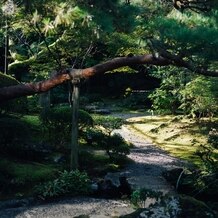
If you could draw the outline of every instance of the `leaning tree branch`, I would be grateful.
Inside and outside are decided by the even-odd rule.
[[[195,64],[189,61],[184,60],[178,55],[174,55],[167,51],[161,49],[161,51],[159,53],[162,57],[167,59],[170,60],[171,60],[172,65],[179,67],[183,67],[197,74],[200,74],[206,76],[214,77],[218,77],[218,71],[212,71],[205,69],[206,68],[196,66]]]
[[[115,58],[104,63],[99,64],[85,69],[65,69],[58,72],[52,75],[49,79],[42,81],[34,83],[19,84],[14,86],[4,87],[0,89],[0,103],[8,100],[13,99],[24,96],[28,96],[41,93],[46,92],[55,87],[67,81],[74,80],[86,79],[98,74],[101,74],[121,67],[128,66],[144,64],[151,65],[161,66],[165,66],[172,65],[186,68],[193,72],[204,75],[218,77],[218,72],[214,72],[205,70],[206,69],[197,68],[189,62],[185,61],[177,56],[167,53],[162,53],[158,56],[150,54],[142,55],[141,56],[123,57]]]

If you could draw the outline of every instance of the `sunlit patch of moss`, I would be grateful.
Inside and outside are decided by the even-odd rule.
[[[25,182],[39,182],[45,180],[47,180],[48,177],[52,177],[55,171],[56,172],[57,171],[54,167],[50,165],[46,165],[37,163],[20,163],[12,161],[10,161],[6,159],[1,159],[0,162],[0,169],[2,172],[2,167],[4,167],[4,173],[8,174],[8,175],[21,180]]]
[[[25,196],[31,194],[33,190],[34,185],[39,184],[37,183],[43,182],[55,177],[56,174],[58,170],[57,166],[48,165],[30,162],[20,162],[14,161],[1,157],[0,162],[0,175],[3,175],[0,177],[0,181],[1,187],[0,198],[3,199],[6,197],[14,197],[18,191],[21,196]]]
[[[31,115],[26,115],[21,118],[22,119],[31,125],[35,127],[39,127],[41,124],[41,120],[40,122],[39,116]]]
[[[212,126],[216,124],[218,118],[213,118],[213,121],[207,119],[203,119],[200,123],[193,119],[183,118],[179,118],[171,116],[150,116],[146,117],[140,117],[128,120],[131,121],[131,127],[136,131],[140,132],[145,138],[149,139],[156,144],[166,151],[175,156],[188,161],[197,165],[201,166],[203,163],[202,159],[195,153],[199,149],[200,145],[206,145],[208,133]],[[212,156],[215,161],[218,156],[218,149],[214,149]]]

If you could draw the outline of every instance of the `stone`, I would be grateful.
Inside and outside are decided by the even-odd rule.
[[[59,156],[55,156],[53,160],[54,162],[58,164],[65,163],[66,162],[66,158],[62,155],[57,155]]]

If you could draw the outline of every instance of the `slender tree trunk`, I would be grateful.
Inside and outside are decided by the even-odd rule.
[[[72,124],[71,141],[71,164],[70,166],[71,170],[75,170],[78,169],[78,121],[79,103],[79,81],[72,81],[73,85],[72,102]]]

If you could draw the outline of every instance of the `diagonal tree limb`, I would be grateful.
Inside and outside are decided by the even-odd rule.
[[[123,57],[115,58],[104,63],[99,64],[85,69],[65,69],[58,72],[52,75],[49,79],[42,81],[34,83],[19,84],[14,86],[4,87],[0,89],[0,103],[8,100],[17,98],[19,97],[32,95],[45,92],[67,81],[74,80],[86,79],[98,74],[101,74],[121,67],[134,65],[135,64],[139,64],[139,65],[143,64],[161,66],[167,66],[172,65],[186,68],[195,73],[196,73],[208,76],[218,77],[218,71],[208,71],[201,68],[197,68],[192,64],[186,61],[175,55],[173,55],[167,52],[162,51],[159,56],[155,56],[151,54],[148,54],[139,56],[127,57]]]

